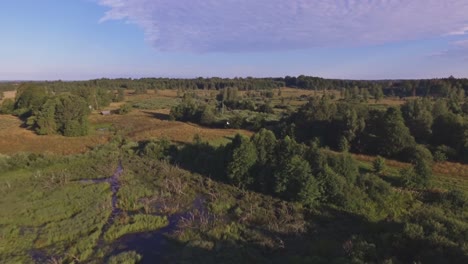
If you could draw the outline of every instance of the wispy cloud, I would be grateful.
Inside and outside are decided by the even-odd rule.
[[[356,46],[382,44],[405,40],[411,40],[448,35],[461,35],[468,34],[468,0],[462,0],[253,0],[97,0],[100,5],[110,8],[100,21],[117,20],[124,20],[137,25],[144,30],[147,40],[158,50],[179,51],[210,52],[216,51],[227,52],[270,50],[285,50],[323,46]]]

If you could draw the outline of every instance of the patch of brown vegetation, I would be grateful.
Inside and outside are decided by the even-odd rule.
[[[395,106],[400,106],[404,104],[407,100],[401,99],[396,97],[394,98],[386,98],[382,99],[377,102],[376,103],[374,99],[369,99],[368,105],[378,105]]]
[[[433,172],[440,174],[462,178],[468,180],[468,165],[459,163],[451,162],[437,162],[439,163],[434,163],[433,168]],[[387,166],[398,168],[405,168],[411,165],[408,163],[401,162],[394,160],[386,159],[385,161]],[[370,162],[374,161],[376,157],[359,154],[352,154],[353,157],[359,161]]]
[[[40,136],[31,131],[21,127],[22,121],[17,117],[6,115],[0,115],[0,153],[10,155],[21,152],[36,153],[50,153],[66,155],[86,152],[90,147],[98,145],[108,141],[108,135],[93,135],[84,137],[70,138],[57,135],[52,135]]]
[[[213,141],[232,136],[238,133],[248,136],[252,135],[252,132],[243,130],[229,129],[217,129],[204,127],[194,124],[168,120],[170,109],[164,109],[155,111],[143,110],[135,110],[131,113],[127,115],[117,115],[105,116],[93,115],[92,118],[93,122],[98,123],[113,123],[117,130],[122,132],[133,140],[139,141],[154,138],[164,138],[172,141],[185,143],[192,142],[195,135],[198,134],[204,141]]]
[[[3,101],[3,100],[8,99],[15,99],[17,91],[16,93],[16,89],[15,91],[7,91],[3,92],[3,97],[0,101],[0,105]]]
[[[231,137],[238,133],[248,136],[252,135],[250,131],[230,129],[216,129],[203,127],[193,124],[167,120],[169,113],[169,109],[155,111],[135,110],[131,113],[127,115],[117,115],[103,116],[96,113],[90,116],[91,123],[97,126],[104,124],[113,124],[116,129],[133,140],[137,141],[158,138],[164,138],[172,141],[185,143],[192,142],[195,135],[198,134],[204,141],[217,141]],[[32,131],[22,127],[22,122],[19,118],[9,115],[0,115],[0,153],[10,155],[21,152],[40,153],[50,153],[66,155],[86,152],[92,147],[108,142],[111,135],[107,132],[92,131],[91,135],[83,137],[65,137],[58,135],[38,135]]]

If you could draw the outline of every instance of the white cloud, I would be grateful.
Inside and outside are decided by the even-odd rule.
[[[143,29],[148,41],[158,50],[209,52],[216,51],[227,52],[273,50],[283,50],[321,46],[354,46],[383,44],[391,42],[428,38],[446,35],[463,35],[468,33],[468,0],[463,0],[98,0],[99,4],[110,8],[100,21],[117,20],[124,20],[137,25]]]

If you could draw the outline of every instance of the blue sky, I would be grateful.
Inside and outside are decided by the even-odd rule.
[[[126,77],[194,77],[279,76],[304,74],[329,78],[366,79],[448,77],[468,77],[468,0],[215,0],[6,0],[0,3],[0,80],[69,80]]]

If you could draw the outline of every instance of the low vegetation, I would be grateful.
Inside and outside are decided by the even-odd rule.
[[[301,76],[296,77],[255,79],[210,79],[176,80],[165,79],[117,80],[98,80],[87,82],[28,83],[6,88],[19,89],[16,98],[3,100],[0,121],[0,224],[0,263],[137,263],[141,262],[192,263],[468,263],[468,239],[467,122],[466,80],[449,79],[387,82],[326,80],[319,78]],[[45,153],[62,145],[69,153]],[[110,111],[110,115],[100,115],[98,110]],[[390,96],[413,96],[402,99]]]

